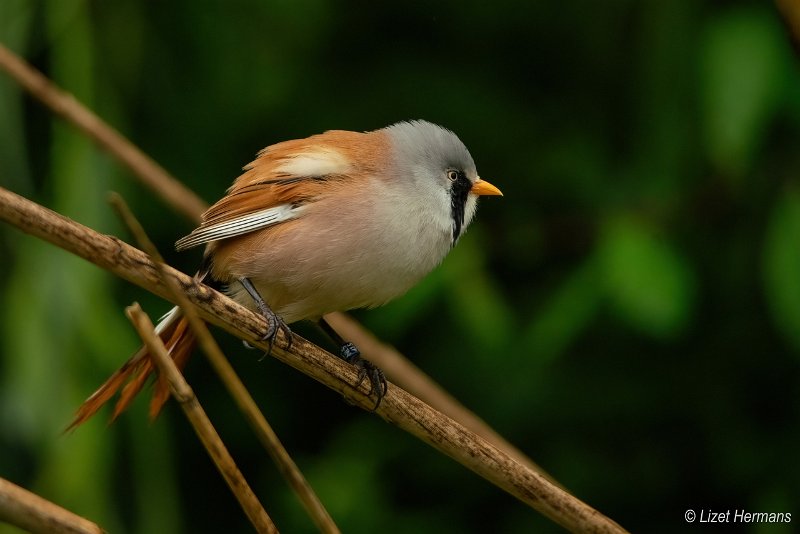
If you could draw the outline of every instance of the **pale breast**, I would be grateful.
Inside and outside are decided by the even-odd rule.
[[[244,275],[250,278],[266,302],[287,322],[316,318],[328,312],[382,305],[407,291],[440,263],[450,248],[450,219],[436,217],[419,202],[408,202],[402,193],[377,180],[369,180],[369,187],[363,187],[354,195],[323,198],[307,206],[301,218],[237,238],[236,254],[226,254],[226,265],[219,267],[233,278]],[[248,295],[238,290],[238,284],[231,284],[232,296],[248,307],[253,307]],[[221,242],[220,248],[229,243]]]

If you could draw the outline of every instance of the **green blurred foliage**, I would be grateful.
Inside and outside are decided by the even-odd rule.
[[[64,0],[5,0],[0,3],[0,39],[93,109],[210,202],[217,198],[258,149],[271,143],[335,128],[370,130],[402,119],[423,118],[449,126],[469,145],[482,176],[499,186],[506,196],[482,200],[476,222],[442,266],[406,296],[383,308],[355,313],[376,333],[396,346],[583,499],[636,533],[685,531],[686,508],[792,512],[800,520],[800,402],[796,393],[800,384],[800,65],[778,15],[768,3],[748,1],[647,0],[465,3],[297,1],[163,2]],[[249,525],[175,405],[150,425],[143,400],[110,427],[99,417],[67,436],[61,433],[80,401],[138,347],[121,309],[135,299],[155,318],[169,305],[65,253],[2,224],[0,231],[0,474],[117,532],[249,532]],[[559,532],[559,528],[450,460],[379,420],[352,408],[324,388],[218,332],[217,336],[281,437],[344,532]],[[104,201],[107,190],[121,191],[170,262],[191,273],[200,257],[172,252],[172,243],[192,228],[71,127],[60,122],[0,73],[0,184],[100,231],[128,238]],[[202,358],[195,358],[186,374],[241,467],[281,530],[312,533],[313,527]],[[789,532],[751,524],[744,532]],[[298,331],[324,343],[313,330],[297,324]]]
[[[775,322],[789,342],[793,344],[796,349],[800,350],[800,275],[800,247],[797,240],[800,235],[800,194],[795,188],[785,192],[772,209],[771,218],[768,225],[763,254],[765,284],[766,294]]]
[[[694,286],[690,267],[671,247],[650,235],[643,223],[627,219],[607,221],[598,240],[596,252],[600,266],[602,286],[611,305],[628,324],[656,337],[675,337],[691,319]]]
[[[730,10],[714,20],[709,27],[703,51],[704,102],[707,143],[710,159],[721,171],[737,176],[749,169],[771,121],[780,106],[786,83],[786,43],[778,20],[771,14],[762,9],[748,7]]]

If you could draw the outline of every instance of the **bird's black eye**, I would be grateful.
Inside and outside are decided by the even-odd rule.
[[[447,172],[447,176],[449,180],[455,182],[459,177],[459,172],[455,170],[448,170]]]

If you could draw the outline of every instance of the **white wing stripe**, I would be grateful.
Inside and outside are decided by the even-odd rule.
[[[176,250],[181,251],[208,242],[227,238],[247,233],[295,218],[301,213],[302,207],[293,207],[289,204],[283,204],[263,210],[243,215],[225,222],[216,224],[206,227],[201,227],[176,242]]]
[[[177,317],[181,315],[180,308],[176,306],[162,316],[159,320],[155,328],[155,332],[158,334],[162,333],[168,325],[172,323]]]

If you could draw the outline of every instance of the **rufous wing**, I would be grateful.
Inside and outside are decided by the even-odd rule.
[[[380,171],[381,163],[386,150],[385,139],[380,132],[361,133],[344,131],[330,131],[309,138],[278,143],[262,150],[254,161],[244,168],[245,172],[235,180],[226,195],[205,212],[202,224],[188,235],[176,242],[176,249],[183,250],[203,244],[248,233],[300,217],[306,205],[323,196],[333,194],[348,186],[359,187],[353,182]]]

